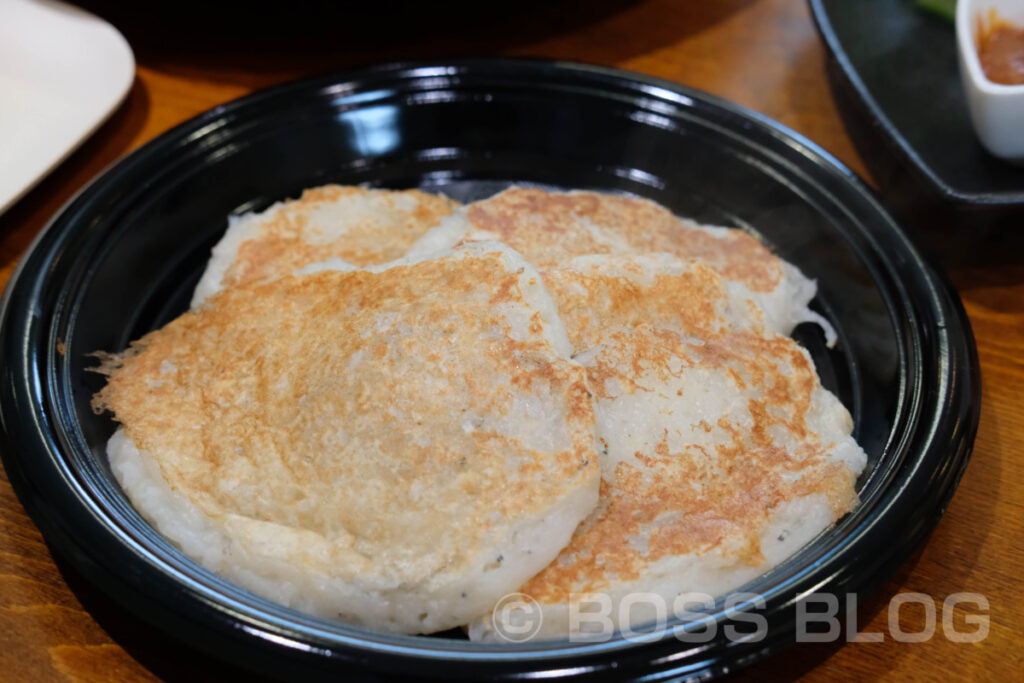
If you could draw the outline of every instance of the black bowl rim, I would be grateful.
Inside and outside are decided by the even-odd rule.
[[[976,351],[967,316],[949,282],[922,257],[867,187],[853,172],[811,141],[758,113],[678,84],[609,68],[536,59],[468,59],[439,62],[399,62],[310,78],[266,89],[215,108],[173,128],[122,159],[71,199],[36,239],[11,278],[0,306],[0,355],[4,362],[0,409],[3,430],[0,453],[19,498],[53,547],[89,580],[137,615],[193,646],[251,668],[287,676],[298,666],[315,675],[341,663],[357,670],[436,676],[424,663],[447,663],[446,676],[473,677],[481,674],[514,676],[530,670],[579,674],[619,672],[656,673],[660,677],[690,673],[723,673],[783,648],[793,641],[795,604],[810,588],[825,586],[863,595],[875,589],[927,536],[943,512],[965,468],[977,428],[980,404],[980,376]],[[40,398],[45,363],[55,357],[56,338],[50,337],[46,346],[35,343],[49,332],[36,307],[50,264],[59,254],[62,240],[88,223],[89,210],[102,197],[116,190],[135,168],[158,161],[181,142],[295,95],[347,87],[351,92],[382,79],[431,74],[560,81],[631,92],[637,97],[705,107],[728,119],[741,120],[775,141],[777,154],[789,154],[823,175],[821,179],[851,204],[844,208],[872,218],[876,234],[866,236],[882,254],[881,241],[903,259],[902,276],[916,281],[914,308],[935,326],[915,339],[919,381],[914,420],[915,449],[898,462],[895,485],[878,505],[881,512],[909,527],[898,543],[890,542],[878,516],[861,520],[847,533],[863,545],[868,538],[885,551],[868,557],[851,556],[852,540],[828,555],[813,578],[802,571],[790,596],[770,595],[768,609],[778,628],[759,644],[736,642],[685,650],[663,638],[642,645],[614,642],[576,647],[487,647],[405,637],[389,638],[337,628],[334,633],[296,630],[293,623],[247,611],[246,606],[181,588],[182,575],[173,576],[166,565],[159,576],[136,571],[142,548],[101,514],[65,462],[62,449],[75,447],[53,429],[55,417]],[[722,619],[721,609],[708,618]]]

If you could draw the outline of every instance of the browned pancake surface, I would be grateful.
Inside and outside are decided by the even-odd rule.
[[[304,191],[300,199],[286,202],[277,210],[269,211],[267,218],[250,218],[260,222],[256,232],[240,244],[235,261],[225,271],[220,286],[232,286],[240,282],[284,275],[310,264],[332,258],[339,258],[360,267],[379,264],[401,257],[422,234],[458,207],[458,203],[445,197],[414,190],[400,191],[330,185]]]
[[[542,314],[527,302],[523,289],[531,282],[500,253],[486,253],[370,272],[324,272],[232,287],[136,343],[113,370],[95,405],[112,410],[131,440],[156,459],[166,481],[214,519],[233,514],[314,533],[330,542],[340,576],[365,572],[396,581],[422,581],[439,572],[454,572],[511,525],[539,517],[571,492],[596,483],[592,408],[582,369],[554,353]]]
[[[663,580],[658,563],[682,557],[714,556],[716,564],[757,567],[763,565],[762,541],[771,516],[780,505],[811,495],[824,496],[834,521],[858,502],[853,485],[857,474],[836,451],[839,443],[858,452],[850,457],[857,463],[861,454],[849,440],[849,416],[834,397],[824,397],[810,357],[792,339],[764,331],[757,316],[744,314],[744,303],[730,300],[717,273],[699,263],[659,270],[659,264],[641,259],[599,257],[579,266],[551,269],[544,275],[581,363],[586,365],[604,448],[599,506],[556,560],[521,589],[543,604],[567,604],[572,594],[606,591]],[[706,590],[704,585],[683,585],[678,590]]]
[[[620,255],[666,252],[683,259],[700,259],[728,279],[743,283],[756,292],[770,292],[780,283],[782,274],[779,260],[754,237],[739,230],[721,230],[714,234],[680,219],[663,207],[649,200],[590,192],[555,193],[533,188],[513,187],[490,198],[467,205],[467,217],[473,229],[485,232],[523,254],[526,259],[541,270],[564,265],[571,257],[592,254],[611,254]]]

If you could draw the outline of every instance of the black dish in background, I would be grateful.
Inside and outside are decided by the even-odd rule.
[[[938,251],[958,263],[982,247],[979,238],[999,240],[1003,232],[1024,232],[1024,167],[1013,166],[988,154],[976,139],[958,70],[957,42],[953,25],[917,8],[910,0],[809,0],[816,25],[829,54],[828,76],[847,129],[887,202]]]
[[[282,678],[393,675],[441,678],[511,677],[529,673],[625,678],[723,674],[793,643],[797,598],[813,591],[866,595],[888,577],[934,527],[964,470],[977,425],[979,381],[973,338],[958,299],[854,175],[813,144],[770,120],[726,102],[670,83],[605,69],[542,61],[467,60],[441,64],[404,64],[365,69],[285,85],[221,106],[176,128],[127,157],[78,195],[51,223],[21,263],[5,294],[0,329],[2,454],[12,485],[49,542],[83,576],[143,620],[193,647],[253,671]],[[717,638],[700,646],[681,642],[665,629],[643,643],[480,645],[449,637],[386,636],[299,614],[245,592],[196,566],[140,519],[111,476],[103,449],[114,424],[88,407],[103,378],[88,372],[91,351],[116,349],[181,312],[229,213],[255,209],[327,181],[442,190],[464,201],[486,196],[514,182],[634,192],[700,220],[753,230],[820,284],[817,305],[841,334],[838,348],[826,350],[820,330],[803,326],[796,336],[812,353],[825,382],[851,410],[870,465],[858,484],[863,505],[799,553],[746,588],[763,595],[768,632],[760,641],[730,641],[721,627],[727,617],[720,604],[706,617],[718,623]]]

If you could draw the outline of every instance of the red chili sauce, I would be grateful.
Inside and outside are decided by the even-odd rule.
[[[1024,28],[1018,27],[994,16],[989,16],[990,20],[978,34],[978,49],[980,62],[986,77],[996,83],[1008,85],[1024,84]]]

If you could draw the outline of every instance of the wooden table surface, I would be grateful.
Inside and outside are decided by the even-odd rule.
[[[143,17],[133,3],[91,2],[87,6],[122,29],[136,54],[138,75],[125,102],[102,128],[49,177],[0,218],[0,285],[5,284],[22,253],[53,213],[79,188],[116,159],[176,124],[211,107],[260,88],[296,77],[362,64],[398,59],[478,55],[524,55],[590,62],[658,76],[719,95],[766,114],[812,139],[864,177],[868,175],[840,120],[826,81],[824,55],[804,0],[574,0],[520,3],[505,16],[481,8],[482,3],[463,3],[443,19],[426,14],[422,6],[447,7],[447,3],[385,3],[378,9],[355,10],[347,2],[220,3],[215,13],[192,2],[170,3]],[[743,679],[1020,680],[1024,669],[1024,611],[1017,603],[1024,573],[1024,424],[1020,407],[1024,390],[1024,251],[949,269],[973,324],[983,375],[983,411],[972,460],[947,512],[924,547],[858,611],[860,631],[882,633],[883,642],[801,645],[738,674]],[[221,680],[232,673],[203,657],[182,654],[159,633],[133,622],[53,555],[0,474],[0,679],[7,681],[58,681]],[[934,637],[922,643],[896,642],[888,626],[893,596],[906,592],[926,593],[934,601],[941,622],[943,599],[956,592],[979,593],[989,607],[961,606],[953,615],[962,631],[970,614],[987,617],[990,633],[979,643],[958,643],[944,637],[941,626]],[[898,613],[902,630],[921,631],[926,609],[909,604]]]

